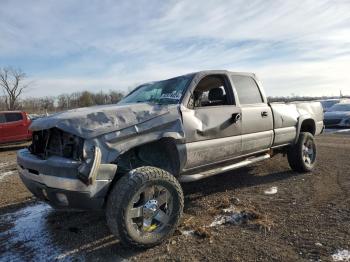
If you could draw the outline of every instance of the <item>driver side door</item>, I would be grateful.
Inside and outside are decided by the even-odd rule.
[[[207,75],[201,79],[191,92],[193,94],[190,99],[189,106],[181,108],[183,119],[183,123],[185,131],[187,159],[185,170],[216,163],[238,157],[242,149],[241,132],[242,128],[241,117],[241,109],[235,105],[235,100],[232,88],[226,75]]]

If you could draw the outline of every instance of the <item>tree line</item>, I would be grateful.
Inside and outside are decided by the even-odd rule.
[[[17,100],[15,108],[9,109],[6,102],[7,96],[0,96],[0,111],[11,110],[21,110],[25,111],[29,113],[39,114],[43,114],[57,112],[75,108],[92,106],[96,105],[100,105],[113,104],[117,103],[124,97],[124,93],[118,91],[110,90],[109,92],[105,92],[101,91],[97,93],[93,93],[88,91],[76,92],[69,94],[62,94],[58,96],[48,96],[39,98],[33,97],[22,98]]]
[[[87,91],[77,92],[66,94],[62,94],[58,96],[48,96],[39,98],[31,97],[23,98],[21,97],[24,91],[32,84],[26,80],[27,76],[22,70],[10,67],[0,68],[0,90],[2,89],[4,95],[0,96],[0,111],[11,110],[22,110],[31,113],[35,113],[39,114],[56,112],[74,108],[85,107],[96,105],[114,104],[120,101],[123,97],[124,93],[119,91],[111,90],[107,92],[102,91],[95,93]]]

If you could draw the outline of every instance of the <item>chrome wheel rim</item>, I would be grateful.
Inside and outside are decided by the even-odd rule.
[[[312,140],[308,139],[308,140],[304,142],[302,149],[302,156],[304,163],[308,166],[312,166],[315,161],[315,146]]]
[[[126,213],[126,218],[130,224],[130,229],[132,233],[138,235],[142,237],[151,234],[156,233],[160,233],[168,227],[170,218],[173,212],[173,200],[169,191],[169,190],[162,186],[158,185],[149,185],[140,189],[134,196],[130,202],[128,209]]]

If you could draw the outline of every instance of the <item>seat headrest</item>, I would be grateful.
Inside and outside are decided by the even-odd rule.
[[[210,90],[208,95],[208,99],[211,101],[223,100],[224,98],[224,94],[222,88],[217,88],[219,87],[215,88],[214,88]]]

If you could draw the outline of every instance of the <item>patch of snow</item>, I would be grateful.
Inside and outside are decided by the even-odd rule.
[[[31,261],[52,261],[61,254],[59,248],[53,245],[48,232],[49,232],[46,228],[46,218],[51,210],[50,206],[44,203],[39,203],[41,204],[31,205],[26,207],[16,212],[2,215],[0,217],[2,224],[7,224],[12,226],[6,231],[0,233],[0,238],[6,239],[6,251],[0,256],[6,261],[24,261],[28,260],[28,255]]]
[[[265,194],[270,195],[276,194],[278,192],[278,188],[275,186],[272,187],[264,191]]]
[[[235,212],[236,210],[235,206],[232,205],[228,208],[226,208],[222,210],[225,214],[226,213]]]
[[[115,244],[119,241],[111,235],[93,241],[89,243],[83,244],[77,248],[71,250],[67,250],[55,243],[51,236],[52,232],[49,228],[50,224],[46,220],[53,210],[47,203],[39,203],[38,204],[30,205],[12,213],[0,215],[0,225],[6,229],[0,233],[0,245],[2,253],[0,255],[0,261],[85,261],[84,254],[85,249],[93,251],[104,248]],[[123,258],[116,254],[113,261],[125,261]]]
[[[9,172],[0,173],[0,180],[1,180],[7,176],[17,174],[17,171],[7,171]]]
[[[224,214],[223,215],[219,215],[215,217],[213,222],[209,225],[209,227],[213,227],[225,224],[233,224],[237,225],[242,223],[248,220],[249,218],[245,211],[239,211],[233,206],[230,207],[225,209],[223,209]]]
[[[180,230],[181,234],[186,236],[190,236],[194,235],[194,230]]]
[[[349,262],[350,260],[350,251],[345,249],[343,250],[339,250],[334,254],[332,256],[333,261],[345,261]]]
[[[0,168],[8,167],[9,166],[14,165],[17,163],[15,162],[1,162],[0,164]]]

